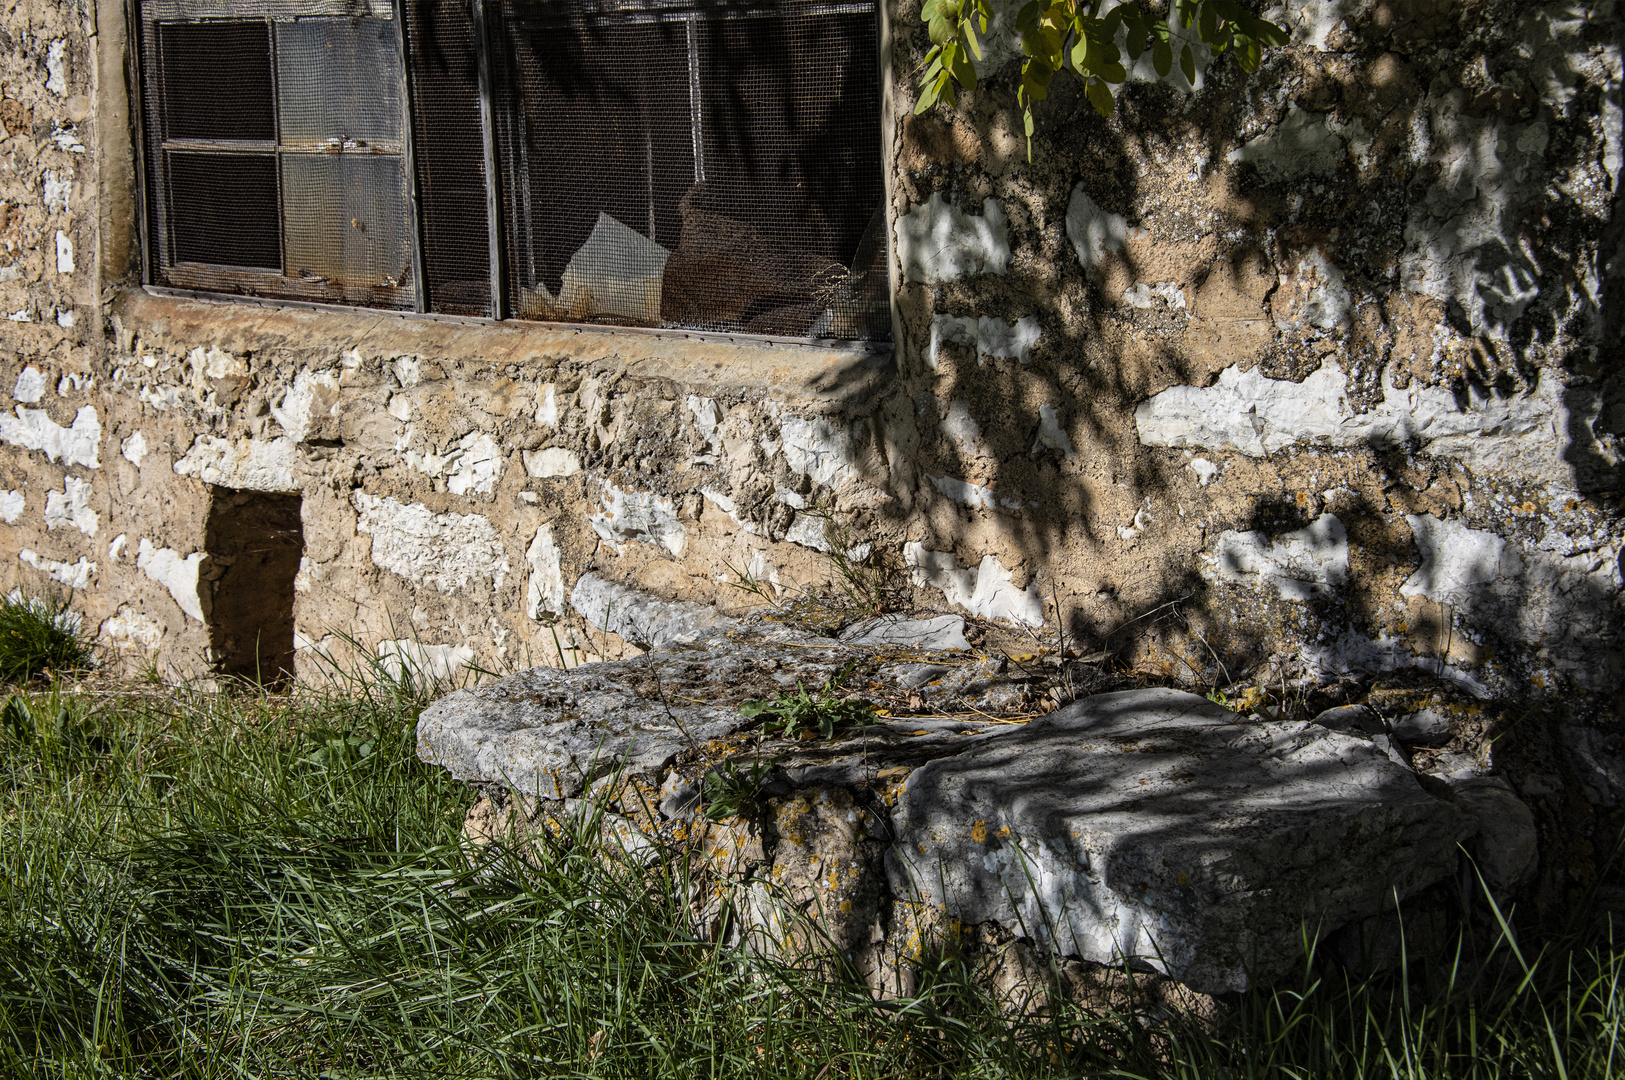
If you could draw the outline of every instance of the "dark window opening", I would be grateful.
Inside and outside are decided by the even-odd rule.
[[[210,566],[208,625],[212,660],[218,673],[267,684],[280,684],[294,677],[294,614],[295,580],[304,550],[299,496],[235,490],[213,487],[204,538]]]
[[[814,337],[885,339],[890,337],[882,174],[878,132],[877,16],[872,4],[571,4],[518,0],[498,5],[494,96],[501,156],[511,309],[522,317]]]

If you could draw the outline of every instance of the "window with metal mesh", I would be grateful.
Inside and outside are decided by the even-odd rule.
[[[872,0],[140,0],[150,279],[172,287],[450,313],[827,338],[890,339],[880,147],[876,8]]]
[[[831,338],[889,339],[875,9],[873,4],[592,2],[588,0],[518,0],[493,6],[493,108],[501,154],[509,306],[519,317]]]
[[[140,5],[146,112],[149,256],[154,280],[175,287],[394,308],[415,306],[415,290],[404,144],[403,81],[399,31],[390,2],[349,3],[248,0],[227,4],[202,0],[146,0]]]

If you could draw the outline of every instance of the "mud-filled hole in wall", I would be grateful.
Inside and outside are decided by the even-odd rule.
[[[218,673],[265,683],[282,683],[292,678],[294,669],[294,585],[304,549],[299,495],[212,488],[204,548],[208,554],[208,622],[212,663]]]

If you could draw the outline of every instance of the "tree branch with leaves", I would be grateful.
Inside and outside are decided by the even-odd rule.
[[[1111,116],[1114,107],[1113,88],[1127,80],[1124,52],[1132,64],[1149,51],[1158,78],[1169,78],[1179,45],[1178,63],[1187,82],[1194,85],[1197,65],[1189,37],[1207,46],[1215,56],[1232,50],[1244,72],[1257,70],[1265,49],[1286,44],[1287,30],[1248,11],[1238,0],[1173,0],[1167,18],[1133,0],[1114,5],[1101,15],[1109,0],[1028,0],[1015,17],[1024,57],[1017,94],[1029,147],[1035,130],[1034,103],[1045,99],[1055,76],[1067,69],[1083,81],[1085,96],[1100,115]],[[939,103],[954,106],[958,89],[974,90],[977,84],[976,61],[981,60],[993,13],[991,0],[926,0],[921,13],[933,45],[924,60],[916,115]],[[1175,37],[1170,21],[1189,33]]]

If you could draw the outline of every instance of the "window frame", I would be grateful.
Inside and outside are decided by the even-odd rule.
[[[423,222],[414,133],[414,82],[407,42],[406,0],[233,0],[229,10],[203,17],[181,15],[165,21],[226,22],[328,17],[383,16],[393,23],[401,94],[402,138],[397,155],[405,172],[407,233],[413,279],[402,306],[390,307],[330,300],[316,286],[305,296],[267,296],[255,290],[270,287],[282,294],[299,293],[299,278],[265,270],[186,263],[202,268],[195,285],[164,284],[154,278],[159,254],[154,234],[151,154],[167,152],[167,146],[154,147],[147,92],[158,76],[147,70],[147,24],[161,21],[144,13],[152,8],[186,10],[197,0],[127,0],[125,5],[128,79],[134,146],[136,210],[142,289],[154,295],[342,312],[360,312],[472,324],[534,325],[543,328],[691,340],[801,346],[835,351],[880,354],[894,353],[901,340],[893,210],[893,136],[890,14],[888,0],[872,0],[877,20],[875,67],[878,81],[876,135],[879,139],[891,340],[797,337],[736,331],[571,322],[517,317],[510,309],[507,233],[502,218],[502,185],[508,178],[500,168],[492,80],[492,47],[485,0],[469,0],[477,69],[490,275],[490,315],[462,315],[430,311],[423,248]],[[282,147],[279,116],[277,140],[264,149],[277,164],[278,239],[285,261],[287,244],[280,164],[284,154],[306,152]],[[272,30],[271,59],[274,113],[277,108],[275,34]],[[831,0],[844,8],[863,0]],[[338,152],[372,154],[371,150],[342,149]],[[225,147],[204,152],[229,152]]]

